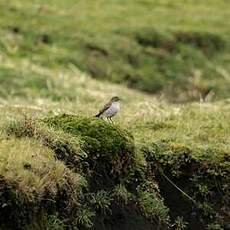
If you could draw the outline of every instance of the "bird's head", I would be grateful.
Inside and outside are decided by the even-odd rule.
[[[117,96],[115,96],[111,98],[111,102],[116,102],[122,100]]]

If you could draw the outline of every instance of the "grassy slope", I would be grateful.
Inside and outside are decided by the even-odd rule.
[[[190,31],[204,31],[227,36],[229,33],[227,25],[228,21],[223,19],[228,14],[226,1],[203,3],[198,2],[196,7],[188,0],[184,9],[187,13],[183,16],[183,20],[174,16],[179,6],[176,2],[172,4],[156,0],[153,10],[155,14],[145,14],[146,10],[152,6],[152,1],[143,1],[142,6],[136,1],[123,3],[118,1],[94,1],[90,5],[81,0],[77,5],[70,1],[64,3],[56,1],[42,4],[36,4],[30,1],[24,1],[22,6],[21,1],[0,2],[1,6],[6,10],[0,12],[1,18],[0,65],[0,126],[4,127],[16,119],[22,119],[26,116],[39,117],[63,113],[68,113],[88,116],[92,116],[107,99],[115,94],[121,95],[123,99],[121,111],[115,120],[116,124],[130,130],[134,136],[137,149],[163,142],[169,145],[170,149],[162,150],[164,156],[170,155],[185,147],[191,149],[192,157],[204,161],[217,167],[227,167],[230,149],[229,113],[230,109],[229,100],[212,103],[195,103],[184,105],[170,105],[162,100],[118,85],[105,82],[98,82],[80,71],[76,66],[87,70],[86,66],[81,66],[87,53],[81,44],[96,42],[101,42],[104,37],[97,34],[107,34],[111,38],[110,42],[103,40],[108,49],[115,47],[114,41],[124,41],[126,45],[130,44],[129,36],[123,34],[146,26],[146,22],[153,23],[157,20],[161,28],[177,30],[181,31],[185,28]],[[79,182],[79,175],[69,170],[66,165],[54,159],[50,150],[43,147],[41,143],[27,138],[20,140],[5,135],[1,130],[0,143],[1,154],[0,159],[2,176],[11,184],[17,184],[16,191],[26,199],[38,202],[42,202],[41,196],[45,196],[48,188],[49,199],[58,199],[57,193],[59,183],[63,185],[63,189],[69,188],[69,183],[77,188],[84,182]],[[217,64],[222,63],[225,77],[219,81],[214,79],[214,85],[221,89],[226,89],[226,97],[228,88],[228,71],[225,63],[229,58],[226,52]],[[24,158],[37,170],[35,174],[24,168]],[[45,44],[39,41],[41,34],[47,34],[53,42]],[[42,157],[36,165],[33,159],[32,152],[39,152]],[[126,8],[121,4],[129,4],[133,11],[124,12]],[[16,23],[20,29],[19,33],[11,32]],[[211,23],[209,19],[203,16],[215,13]],[[15,153],[16,149],[20,154],[13,158],[8,153]],[[140,161],[146,165],[145,159],[140,155]],[[124,20],[124,13],[130,16]],[[134,21],[134,15],[141,18]],[[113,4],[113,14],[109,10]],[[65,175],[65,180],[58,180]],[[11,174],[13,168],[16,174]],[[51,173],[46,175],[46,169]],[[124,64],[118,61],[117,65]],[[38,195],[34,190],[39,190]],[[40,166],[46,164],[45,168]],[[94,27],[97,21],[98,26]],[[162,13],[166,17],[161,17]],[[119,32],[117,36],[113,34]],[[75,49],[79,49],[78,53]]]
[[[37,114],[60,113],[66,113],[90,116],[93,116],[104,102],[113,95],[122,95],[122,110],[117,116],[116,120],[120,125],[132,130],[137,142],[147,142],[152,140],[163,139],[174,142],[183,143],[190,147],[209,146],[229,152],[229,127],[228,123],[229,111],[229,101],[227,100],[214,103],[196,103],[181,105],[171,105],[161,100],[157,100],[153,97],[146,95],[127,89],[122,86],[99,82],[91,79],[86,75],[80,73],[77,69],[69,70],[39,68],[41,66],[31,65],[25,69],[22,62],[15,62],[13,65],[16,69],[7,64],[1,73],[2,91],[3,93],[8,84],[13,88],[6,92],[13,92],[2,94],[2,116],[6,118],[1,120],[2,125],[11,115],[3,112],[13,110],[12,115],[17,117],[20,114],[14,114],[17,110],[21,111],[19,103],[21,104],[23,113],[29,112]],[[21,78],[19,82],[18,77],[19,72]],[[12,109],[10,104],[13,105]]]
[[[229,69],[227,64],[229,60],[229,21],[225,19],[229,17],[229,2],[222,0],[217,2],[213,0],[206,2],[197,1],[195,5],[193,1],[182,2],[178,1],[152,1],[148,0],[142,1],[95,1],[91,2],[83,1],[51,1],[47,2],[21,1],[14,0],[9,3],[1,0],[1,32],[0,48],[3,54],[14,58],[29,57],[32,62],[44,66],[67,66],[72,64],[90,73],[95,77],[123,83],[131,87],[154,93],[162,92],[168,98],[173,101],[180,101],[191,100],[206,96],[210,91],[214,92],[218,98],[229,97]]]
[[[137,156],[138,162],[143,165],[149,164],[148,169],[154,161],[155,163],[155,157],[160,157],[160,163],[165,170],[170,170],[170,177],[173,173],[175,179],[184,173],[182,165],[187,163],[185,162],[195,161],[194,174],[191,178],[198,180],[199,191],[194,195],[193,192],[186,189],[188,193],[196,199],[202,194],[211,194],[213,184],[209,182],[211,176],[215,173],[215,177],[222,178],[219,183],[225,183],[222,179],[227,176],[226,172],[229,162],[230,141],[229,122],[229,100],[213,103],[196,103],[184,105],[170,105],[163,101],[157,100],[153,97],[127,89],[121,86],[107,83],[97,82],[86,75],[79,72],[75,68],[71,70],[46,68],[32,64],[25,68],[23,62],[5,61],[4,76],[9,78],[2,78],[3,82],[10,79],[11,83],[15,83],[12,88],[12,94],[7,95],[3,93],[0,115],[0,125],[4,127],[13,121],[27,117],[43,118],[45,116],[49,116],[64,113],[81,115],[90,117],[93,116],[100,106],[112,95],[122,95],[123,100],[122,105],[122,110],[115,119],[116,124],[131,131],[134,136],[137,149],[149,148],[144,159],[141,151]],[[30,176],[26,169],[26,174],[21,171],[18,172],[18,178],[25,177],[22,186],[25,189],[30,186]],[[55,173],[55,178],[49,178],[49,184],[56,184],[55,180],[59,181],[60,174]],[[208,207],[208,200],[205,207],[208,215],[213,215],[212,207]],[[205,180],[199,179],[201,175],[206,175],[206,170],[212,174]],[[185,163],[180,157],[187,153],[190,148],[189,160],[184,159]],[[223,199],[228,196],[227,187],[222,187]],[[3,131],[1,145],[5,148],[5,135]],[[12,139],[7,146],[17,144],[18,140]],[[40,196],[43,196],[44,184],[40,184]],[[8,158],[9,167],[16,158]],[[89,219],[93,218],[94,213],[87,212],[85,216],[89,215]],[[197,164],[201,164],[198,169],[205,170],[205,172],[197,172]],[[65,138],[61,132],[55,139]],[[75,186],[79,186],[78,177],[71,179],[77,182]],[[148,199],[143,198],[144,206],[148,205]],[[43,181],[43,172],[41,172],[38,180]],[[1,174],[12,183],[11,178],[8,178],[6,173]],[[25,139],[26,145],[30,145],[31,139]],[[157,146],[158,150],[152,150],[152,145]],[[183,209],[175,215],[183,215]],[[19,72],[22,78],[17,82]],[[16,159],[20,169],[21,162]],[[71,137],[70,142],[74,141],[74,137]],[[83,220],[84,224],[87,225],[87,220]],[[219,227],[220,222],[215,222]],[[145,211],[151,213],[151,205],[149,211]],[[225,212],[220,215],[226,216]],[[177,217],[172,214],[173,219]],[[19,146],[17,151],[21,151]],[[26,157],[23,153],[22,158]],[[7,83],[3,89],[10,83]],[[184,188],[185,185],[179,185]],[[48,166],[49,162],[45,161]],[[154,174],[157,172],[153,169]],[[217,221],[214,217],[213,221]]]

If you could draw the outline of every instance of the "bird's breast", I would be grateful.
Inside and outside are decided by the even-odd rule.
[[[102,114],[107,117],[111,117],[115,115],[118,111],[120,108],[120,106],[118,102],[113,102],[109,108]]]
[[[120,105],[119,102],[113,102],[111,106],[113,109],[118,110],[120,109]]]

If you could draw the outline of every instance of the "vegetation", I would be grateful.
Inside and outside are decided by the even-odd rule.
[[[118,210],[122,210],[124,223],[133,225],[138,229],[152,228],[149,226],[160,226],[164,229],[166,225],[171,225],[180,229],[184,226],[212,226],[216,225],[224,226],[228,218],[229,176],[229,128],[226,124],[229,116],[229,105],[221,103],[209,104],[205,103],[186,106],[171,107],[163,102],[151,104],[152,99],[144,96],[146,100],[144,105],[149,111],[142,112],[143,103],[138,98],[138,103],[130,101],[127,105],[127,109],[116,121],[122,128],[110,124],[100,119],[78,115],[69,115],[65,114],[56,116],[48,115],[55,112],[55,108],[49,112],[26,107],[3,106],[1,112],[3,132],[1,146],[10,141],[9,145],[11,160],[15,161],[15,153],[19,157],[19,153],[26,154],[16,144],[23,141],[23,147],[31,143],[38,143],[41,149],[47,149],[53,157],[62,161],[77,180],[78,189],[74,189],[76,196],[71,190],[62,198],[64,203],[72,202],[74,213],[66,215],[61,206],[60,209],[53,208],[45,215],[52,216],[47,219],[43,218],[43,225],[55,223],[61,226],[89,227],[93,225],[99,229],[107,229],[116,217]],[[33,154],[38,151],[30,150],[32,157],[30,161],[28,156],[21,157],[17,162],[25,171],[33,172],[39,165]],[[57,185],[65,182],[60,174],[55,173],[47,183],[65,189],[65,184]],[[31,187],[29,174],[23,174],[23,183],[22,187],[25,191],[25,195],[31,197],[31,193],[25,189]],[[38,217],[34,218],[18,226],[31,224],[36,225]],[[35,187],[33,191],[38,193],[37,197],[42,197],[43,188]],[[42,169],[50,171],[52,163],[48,162]],[[7,177],[4,163],[1,170],[3,178]],[[21,200],[24,194],[17,190],[17,199]],[[129,111],[140,111],[134,116],[130,115]],[[75,180],[71,180],[69,186],[74,187]],[[183,190],[190,198],[183,195],[178,189]],[[10,147],[15,144],[17,150]],[[2,157],[7,156],[1,150]],[[18,181],[20,177],[12,176]],[[1,199],[6,199],[4,193]],[[28,213],[23,215],[30,215],[31,208]],[[53,196],[51,192],[48,192],[49,196]],[[38,203],[31,203],[36,207]],[[66,110],[73,108],[67,106]],[[24,117],[26,113],[30,118]],[[21,205],[17,212],[21,211]],[[57,221],[53,219],[56,215]],[[128,133],[124,128],[129,129]],[[12,167],[10,163],[6,164]]]
[[[0,1],[0,121],[0,229],[54,229],[125,229],[141,230],[160,229],[228,229],[229,211],[230,126],[229,81],[229,40],[228,2],[223,0],[202,2],[185,1],[183,6],[180,1],[135,0],[121,1],[72,1],[23,1],[13,0],[9,2]],[[118,94],[122,99],[121,111],[114,119],[114,125],[94,116],[98,110],[110,97]],[[166,99],[174,102],[196,100],[186,104],[170,104]],[[154,97],[152,93],[162,96]],[[214,97],[220,100],[213,102]]]
[[[190,0],[183,3],[179,0],[171,1],[147,0],[109,1],[102,0],[90,2],[80,0],[76,3],[72,0],[64,1],[42,1],[36,2],[27,0],[23,1],[14,0],[9,2],[1,1],[0,5],[2,10],[0,14],[1,20],[0,24],[1,30],[0,49],[2,54],[2,59],[9,57],[15,60],[28,58],[33,64],[49,68],[57,67],[68,68],[74,66],[90,74],[96,78],[124,84],[129,87],[164,96],[171,101],[184,101],[201,99],[211,100],[214,96],[218,99],[229,97],[229,58],[230,44],[228,38],[230,34],[228,16],[229,18],[229,2],[224,0],[217,1],[213,0],[194,2]],[[214,15],[210,20],[210,15]]]
[[[57,224],[56,228],[61,227],[63,222],[70,227],[89,228],[95,225],[107,227],[113,224],[110,215],[115,215],[116,210],[126,205],[128,207],[132,205],[134,211],[133,218],[145,218],[149,219],[150,223],[157,220],[157,226],[163,226],[169,222],[168,210],[165,206],[158,190],[155,189],[156,183],[153,178],[149,178],[144,175],[145,171],[137,158],[133,138],[129,132],[117,127],[97,118],[89,118],[65,114],[41,119],[31,119],[25,118],[20,121],[11,121],[4,126],[4,134],[20,140],[26,138],[38,141],[52,151],[52,157],[62,160],[75,176],[80,175],[81,181],[78,182],[80,189],[68,190],[61,198],[63,203],[68,204],[68,217],[66,220],[66,206],[54,209],[48,214],[49,218],[44,221],[44,226],[48,226]],[[36,221],[32,220],[25,221],[25,223],[19,224],[16,222],[20,229],[26,228]],[[32,157],[33,163],[24,163],[25,168],[34,171],[33,164],[36,164],[36,159]],[[46,181],[62,188],[66,186],[55,183],[51,178],[51,181]],[[56,174],[55,179],[63,181],[62,175]],[[142,209],[145,214],[143,217],[139,214]],[[128,221],[126,214],[122,217]],[[135,186],[136,182],[139,186],[136,190]],[[149,206],[149,201],[154,204]],[[103,222],[107,219],[107,225]],[[28,182],[23,186],[28,186]],[[39,190],[34,189],[40,194]],[[15,217],[16,221],[20,221]],[[139,226],[143,223],[139,222]],[[58,210],[58,217],[56,213]]]

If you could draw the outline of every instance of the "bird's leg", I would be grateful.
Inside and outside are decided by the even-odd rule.
[[[113,125],[114,123],[111,117],[110,116],[110,120]]]
[[[107,120],[110,124],[110,119],[111,118],[107,117]]]

